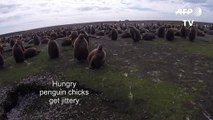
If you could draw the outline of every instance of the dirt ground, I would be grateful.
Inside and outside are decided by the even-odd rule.
[[[126,73],[132,74],[138,76],[142,78],[150,78],[154,81],[158,82],[163,81],[167,81],[176,83],[184,87],[187,91],[194,92],[199,90],[193,86],[195,86],[198,84],[204,84],[204,89],[201,94],[193,104],[200,107],[204,110],[208,111],[209,115],[213,115],[213,89],[212,91],[213,85],[213,58],[207,57],[201,55],[193,54],[181,51],[176,48],[163,44],[157,43],[158,40],[152,41],[141,41],[138,43],[133,43],[131,39],[121,39],[121,38],[116,41],[112,41],[108,38],[104,36],[104,39],[95,39],[91,41],[94,45],[103,44],[107,52],[107,64],[112,66],[117,67],[122,70],[128,72]],[[130,72],[125,70],[130,67]]]

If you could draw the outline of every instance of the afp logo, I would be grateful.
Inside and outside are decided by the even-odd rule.
[[[184,9],[179,9],[174,13],[177,15],[194,15],[196,17],[200,17],[202,14],[202,9],[199,7],[195,7],[194,9],[188,8],[189,9],[182,8]]]
[[[196,17],[200,17],[202,14],[202,9],[200,7],[196,7],[193,9],[189,8],[185,9],[178,9],[175,13],[176,15],[180,15],[183,16],[184,14],[184,16],[188,15],[192,15]],[[187,22],[189,26],[193,26],[194,20],[181,20],[183,21],[183,25],[186,26],[187,26]]]

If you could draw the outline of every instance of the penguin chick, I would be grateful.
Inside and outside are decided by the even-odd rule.
[[[105,64],[106,53],[103,49],[103,45],[99,45],[98,47],[90,52],[87,59],[89,63],[89,68],[94,68],[99,69],[102,65],[103,67],[104,62]]]
[[[79,61],[86,60],[89,52],[88,49],[88,43],[83,34],[80,34],[76,40],[75,39],[74,46],[74,58],[75,58]]]

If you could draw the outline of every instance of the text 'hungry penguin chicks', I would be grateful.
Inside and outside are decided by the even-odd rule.
[[[89,53],[88,48],[88,43],[86,39],[85,40],[85,35],[82,34],[81,33],[75,41],[74,44],[74,58],[75,58],[79,61],[81,61],[86,60]]]
[[[94,68],[98,69],[105,63],[106,53],[103,49],[103,46],[101,45],[100,44],[97,48],[90,52],[90,54],[89,54],[87,59],[89,63],[89,68]]]

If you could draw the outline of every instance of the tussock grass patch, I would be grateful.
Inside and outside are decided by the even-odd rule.
[[[16,63],[13,57],[14,56],[8,57],[5,61],[5,68],[1,70],[0,71],[0,82],[3,83],[12,83],[18,81],[22,78],[27,76],[33,73],[36,73],[42,70],[46,67],[48,60],[47,50],[45,49],[43,49],[41,53],[39,55],[27,60],[26,59],[24,63]]]

